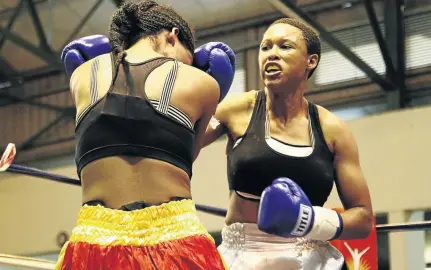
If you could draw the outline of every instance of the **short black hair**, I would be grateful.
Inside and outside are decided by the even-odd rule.
[[[126,55],[125,50],[131,46],[142,37],[154,37],[164,30],[170,31],[175,27],[179,29],[178,38],[187,49],[192,53],[194,52],[195,44],[194,29],[178,14],[170,7],[165,5],[161,5],[152,0],[125,0],[113,15],[108,34],[112,48],[112,52],[115,57],[115,67],[117,70],[119,65]]]
[[[311,28],[302,22],[295,19],[289,18],[284,18],[277,20],[270,25],[271,26],[275,24],[281,24],[279,23],[288,24],[297,28],[301,30],[304,39],[306,43],[308,56],[309,55],[316,54],[318,55],[318,61],[316,67],[310,72],[309,76],[310,78],[320,61],[321,51],[321,46],[320,39],[317,33]]]

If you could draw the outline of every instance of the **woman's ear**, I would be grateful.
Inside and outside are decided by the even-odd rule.
[[[307,68],[310,70],[312,70],[316,68],[318,63],[319,57],[317,54],[313,54],[309,56],[308,60],[308,64]]]
[[[179,29],[177,27],[173,27],[171,31],[175,36],[178,36],[179,32]]]
[[[167,37],[167,41],[171,46],[175,46],[177,39],[178,39],[179,29],[175,27],[173,27],[171,31],[169,33]]]

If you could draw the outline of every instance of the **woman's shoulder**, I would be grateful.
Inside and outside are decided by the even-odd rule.
[[[352,136],[350,127],[346,121],[327,109],[319,105],[316,105],[319,115],[319,119],[321,127],[328,144],[333,144],[342,139],[346,137]]]

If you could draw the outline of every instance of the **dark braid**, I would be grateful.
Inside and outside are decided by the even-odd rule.
[[[278,20],[271,24],[271,26],[275,24],[281,23],[288,24],[297,28],[301,30],[304,39],[306,43],[308,56],[309,55],[316,54],[318,55],[318,61],[316,67],[312,70],[311,71],[308,77],[311,77],[318,64],[320,62],[321,50],[321,45],[320,40],[318,36],[314,30],[305,24],[297,20],[290,18],[283,18]]]
[[[160,5],[152,0],[125,0],[113,15],[109,31],[109,39],[112,47],[112,51],[115,57],[115,78],[120,64],[126,56],[125,50],[131,46],[140,39],[144,37],[152,38],[164,30],[170,31],[175,27],[179,28],[179,33],[178,37],[182,44],[192,53],[194,52],[195,42],[194,34],[193,30],[186,21],[171,8],[167,6]]]

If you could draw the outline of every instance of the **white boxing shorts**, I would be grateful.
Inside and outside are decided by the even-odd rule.
[[[229,270],[257,270],[264,269],[279,270],[283,269],[290,270],[334,270],[341,269],[344,263],[344,259],[342,254],[328,242],[311,240],[304,238],[284,238],[268,234],[259,230],[256,224],[242,223],[235,223],[222,229],[222,243],[218,248],[226,263]]]

